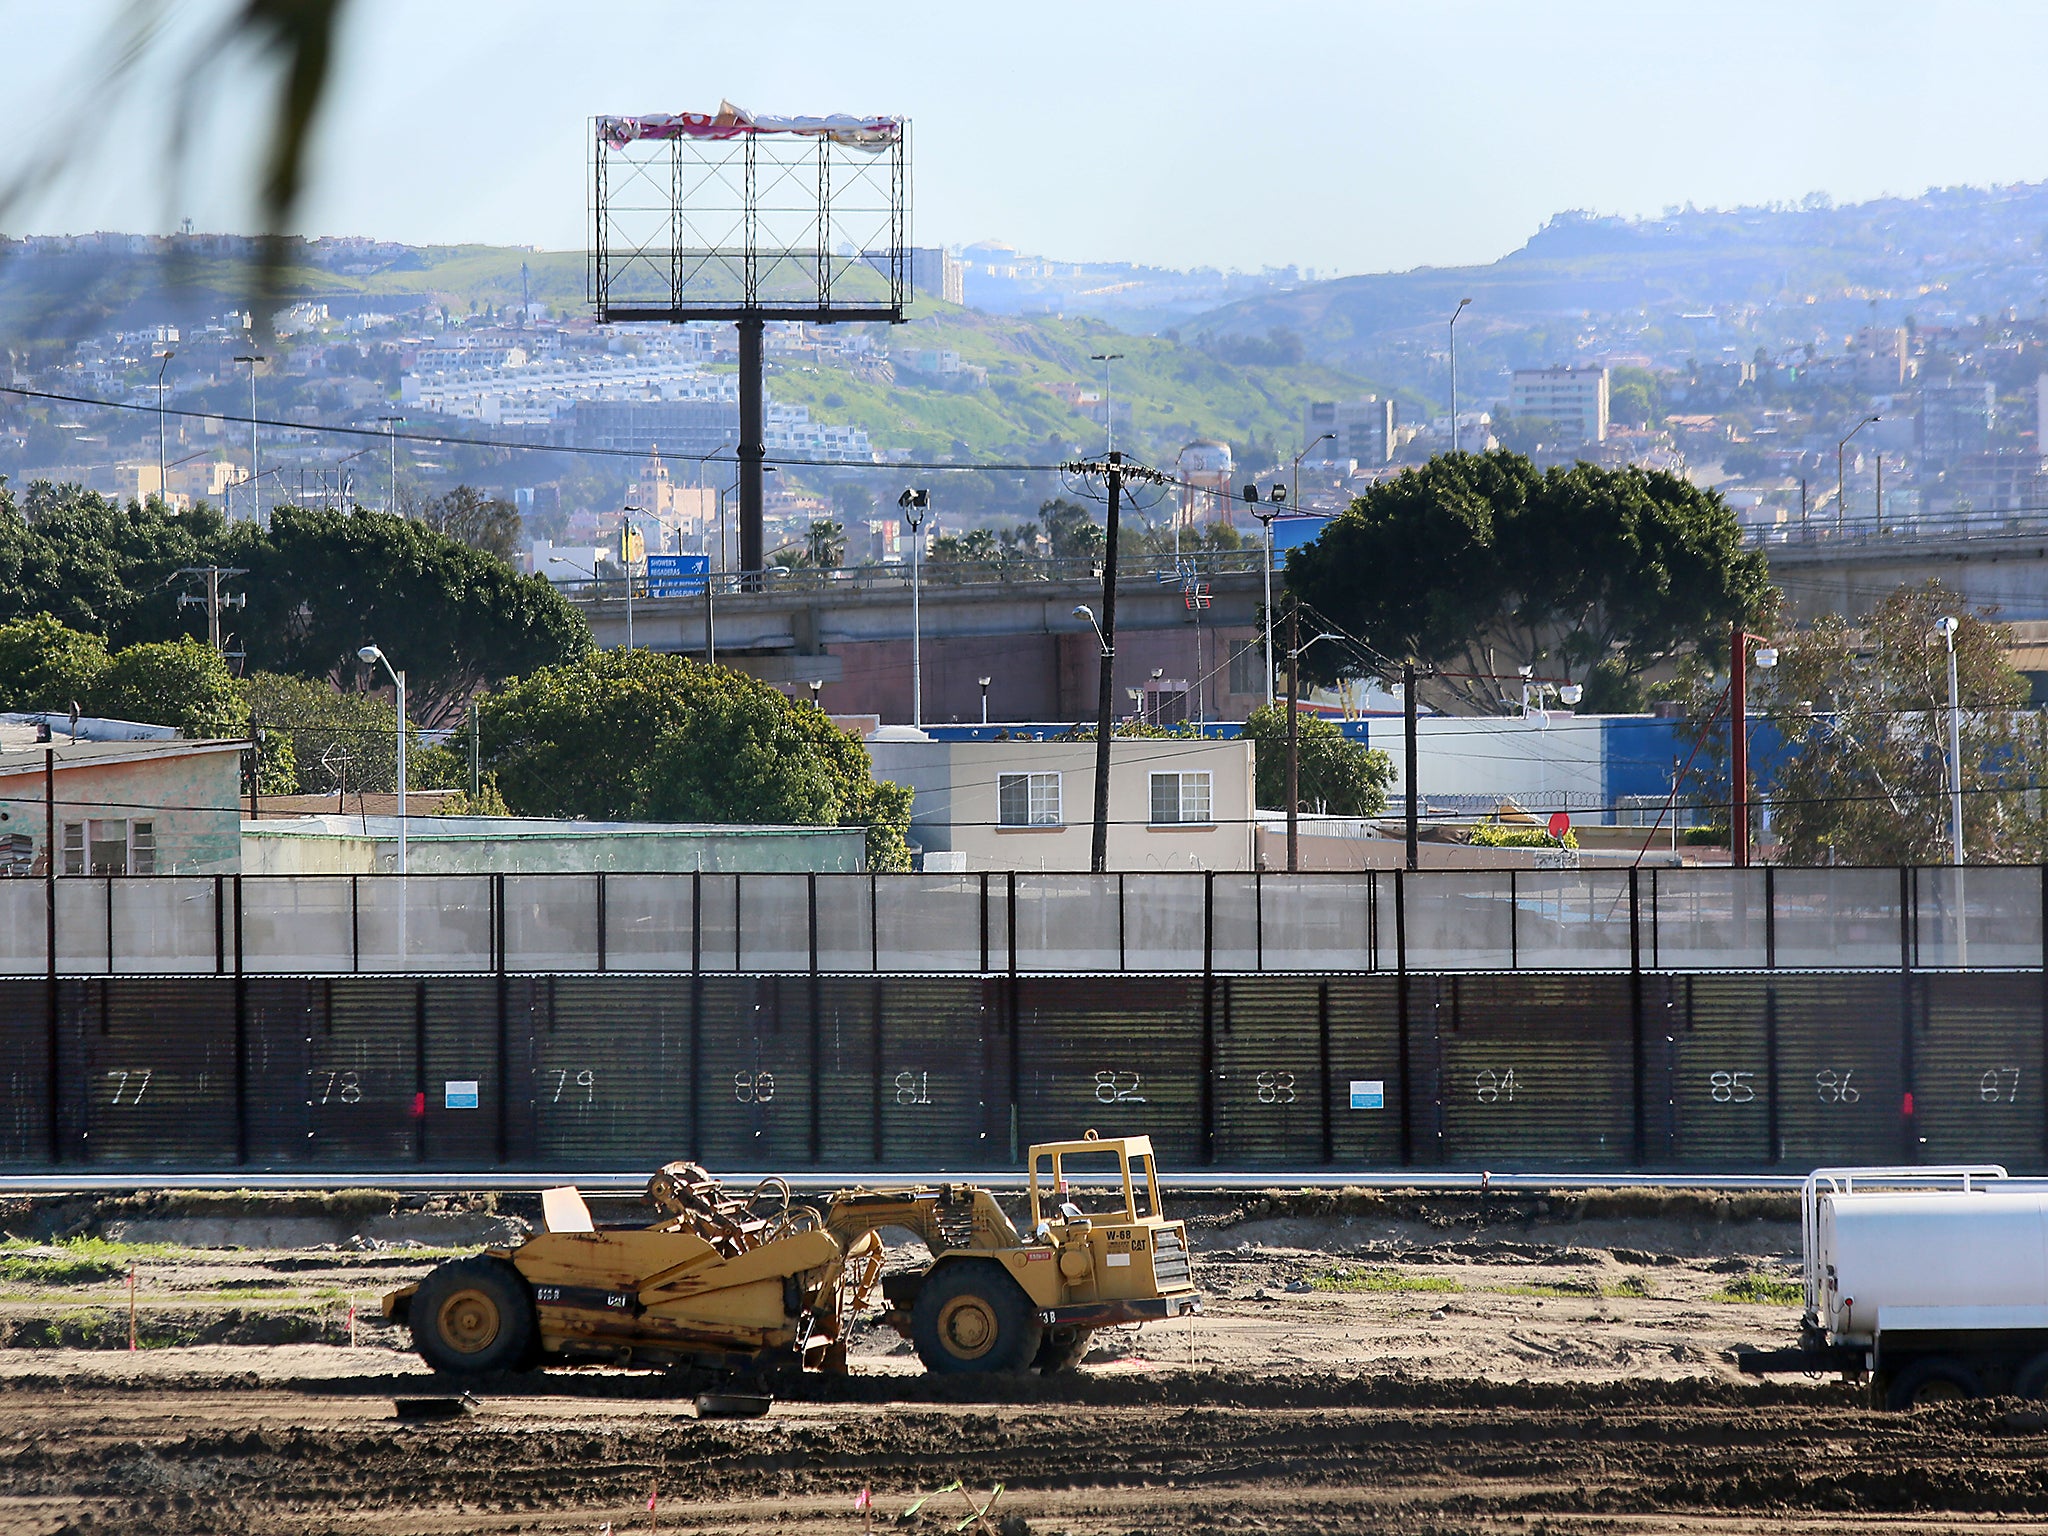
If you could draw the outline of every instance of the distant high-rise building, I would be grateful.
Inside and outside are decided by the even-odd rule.
[[[1869,326],[1859,329],[1850,345],[1850,355],[1856,364],[1859,381],[1864,387],[1877,392],[1895,391],[1909,376],[1911,370],[1907,331],[1902,327]]]
[[[1310,401],[1304,410],[1303,443],[1314,445],[1309,458],[1322,462],[1353,460],[1362,466],[1384,464],[1390,460],[1394,443],[1394,402],[1390,399],[1370,396],[1348,401]],[[1326,433],[1334,433],[1334,441],[1317,442]]]
[[[1918,452],[1926,466],[1939,468],[1989,450],[1995,411],[1995,388],[1989,381],[1948,379],[1928,380],[1921,383],[1916,438]]]
[[[1512,373],[1509,406],[1512,416],[1548,419],[1567,429],[1577,427],[1580,441],[1590,443],[1605,442],[1609,421],[1610,375],[1607,368],[1560,367],[1545,369],[1518,369]]]
[[[912,286],[914,293],[938,298],[951,304],[964,304],[964,263],[940,247],[914,247],[910,249]]]

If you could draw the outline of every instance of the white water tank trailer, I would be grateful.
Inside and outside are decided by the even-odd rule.
[[[2004,1394],[2048,1399],[2048,1187],[2010,1179],[2002,1166],[1823,1169],[1806,1178],[1802,1191],[1805,1309],[1798,1348],[1738,1352],[1738,1367],[1746,1374],[1827,1372],[1870,1383],[1872,1399],[1896,1410],[1934,1401]]]

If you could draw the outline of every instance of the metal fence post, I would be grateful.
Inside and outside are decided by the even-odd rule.
[[[1204,871],[1204,934],[1203,949],[1200,1126],[1202,1160],[1206,1166],[1215,1164],[1216,1054],[1214,1008],[1216,980],[1213,967],[1214,872]]]
[[[1913,1025],[1915,882],[1913,869],[1902,866],[1899,871],[1900,909],[1900,1025],[1901,1115],[1902,1161],[1915,1164],[1920,1158],[1915,1101],[1915,1057]]]
[[[497,1092],[495,1138],[496,1161],[501,1168],[509,1159],[510,1048],[509,1035],[509,982],[507,974],[505,876],[499,872],[491,877],[492,943],[495,978],[496,1049]]]
[[[1334,1147],[1332,1059],[1332,1035],[1329,1000],[1329,981],[1325,978],[1318,983],[1319,1074],[1321,1090],[1320,1097],[1320,1162],[1327,1167],[1334,1162]]]
[[[1413,1164],[1410,999],[1411,984],[1407,961],[1406,922],[1406,871],[1396,870],[1394,874],[1397,1022],[1398,1043],[1397,1060],[1400,1081],[1399,1130],[1400,1159],[1404,1167]]]
[[[1647,1163],[1647,1070],[1639,914],[1639,884],[1637,867],[1628,870],[1628,892],[1630,927],[1630,1004],[1632,1044],[1633,1104],[1632,1136],[1634,1165],[1640,1169]]]

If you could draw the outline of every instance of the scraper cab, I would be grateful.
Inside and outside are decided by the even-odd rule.
[[[542,1197],[546,1231],[518,1246],[440,1265],[422,1281],[385,1297],[384,1315],[409,1327],[422,1358],[442,1372],[473,1375],[575,1362],[755,1373],[805,1368],[844,1370],[846,1328],[880,1285],[890,1323],[911,1339],[928,1369],[947,1373],[1061,1369],[1077,1363],[1094,1328],[1199,1313],[1201,1303],[1190,1282],[1185,1227],[1162,1217],[1149,1139],[1090,1139],[1032,1148],[1028,1231],[1021,1234],[988,1190],[964,1184],[841,1191],[815,1205],[798,1203],[780,1178],[737,1196],[695,1163],[671,1163],[653,1175],[647,1195],[663,1217],[647,1226],[599,1228],[576,1189],[550,1190]],[[881,1232],[894,1228],[923,1240],[930,1262],[884,1277]]]

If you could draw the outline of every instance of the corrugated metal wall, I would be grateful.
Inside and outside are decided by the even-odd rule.
[[[2039,972],[1409,973],[1398,975],[653,975],[109,978],[0,981],[0,1167],[638,1170],[681,1155],[730,1169],[967,1169],[1011,1167],[1029,1142],[1081,1134],[1150,1133],[1168,1167],[1187,1169],[1799,1170],[1829,1163],[1995,1160],[2023,1170],[2048,1169],[2048,979]]]

